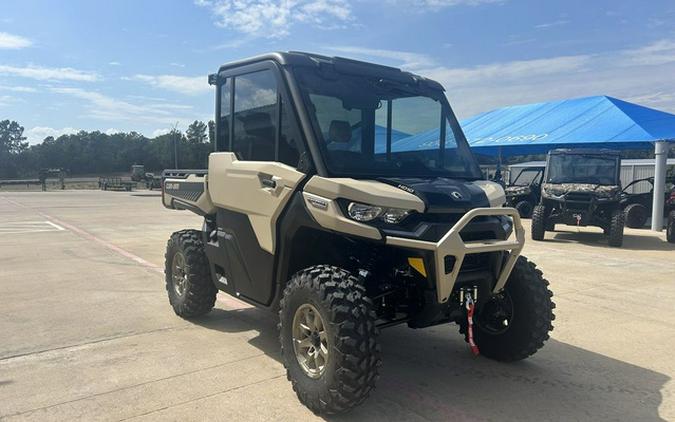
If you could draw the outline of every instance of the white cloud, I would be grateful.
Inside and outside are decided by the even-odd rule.
[[[151,137],[154,138],[158,137],[159,136],[167,134],[171,132],[171,129],[169,128],[164,128],[162,129],[157,129],[152,132]]]
[[[505,2],[507,0],[390,0],[390,2],[412,6],[421,8],[434,10],[446,7],[461,6],[477,6],[485,4],[500,4]]]
[[[0,90],[5,91],[16,92],[31,93],[38,92],[35,88],[23,86],[6,86],[0,85]]]
[[[76,98],[83,101],[82,105],[85,110],[85,117],[109,121],[144,123],[164,124],[168,125],[178,122],[182,125],[191,123],[195,117],[191,107],[177,104],[155,102],[142,104],[133,103],[108,96],[99,92],[70,87],[51,87],[51,92]]]
[[[111,135],[119,133],[124,132],[124,131],[118,129],[112,128],[108,128],[104,133],[108,135]]]
[[[585,55],[559,56],[522,60],[490,63],[467,67],[447,67],[436,63],[433,58],[418,53],[384,50],[372,50],[355,47],[337,47],[341,50],[367,58],[392,60],[394,64],[439,81],[447,90],[447,94],[459,117],[463,118],[495,108],[509,105],[594,95],[609,95],[675,113],[675,86],[672,82],[675,71],[675,39],[665,39],[637,48]]]
[[[431,58],[425,55],[411,52],[357,47],[349,46],[338,46],[334,47],[324,47],[328,50],[358,57],[375,58],[390,60],[404,68],[415,69],[427,67],[435,65],[435,61]]]
[[[625,51],[624,56],[627,60],[629,65],[661,65],[675,62],[675,40],[663,39],[642,47]]]
[[[188,95],[196,95],[211,92],[211,88],[208,84],[207,76],[190,77],[171,75],[146,75],[140,74],[134,76],[132,79],[138,80],[147,83],[151,86]]]
[[[424,75],[445,82],[446,88],[463,86],[475,83],[484,83],[488,81],[494,81],[505,82],[511,80],[519,80],[524,77],[531,78],[546,75],[554,75],[566,72],[573,72],[581,70],[593,57],[589,55],[579,55],[577,56],[562,56],[550,58],[503,62],[464,68],[451,68],[439,67],[424,70]]]
[[[97,73],[69,68],[50,68],[32,65],[20,67],[4,65],[0,65],[0,74],[40,80],[63,80],[85,82],[93,82],[102,79]]]
[[[5,107],[9,105],[14,99],[13,97],[6,95],[0,95],[0,107]]]
[[[544,23],[536,25],[535,26],[536,29],[547,29],[552,27],[563,26],[571,22],[569,21],[571,20],[561,19],[556,21]]]
[[[216,19],[216,25],[254,37],[275,38],[281,38],[288,35],[292,26],[298,23],[310,24],[325,29],[329,29],[343,26],[352,20],[352,12],[350,4],[345,0],[196,0],[195,3],[200,6],[209,8]]]
[[[32,41],[24,37],[3,32],[0,32],[0,49],[20,49],[32,46]]]
[[[113,66],[120,66],[121,64],[120,62],[116,61],[112,61],[108,63],[108,65]]]
[[[62,135],[74,134],[79,132],[81,130],[75,128],[69,127],[65,127],[60,129],[48,127],[41,126],[37,126],[27,130],[24,132],[24,136],[26,136],[29,143],[32,144],[37,144],[42,142],[46,137],[51,136],[56,138]]]

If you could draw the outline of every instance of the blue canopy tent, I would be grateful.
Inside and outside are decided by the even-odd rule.
[[[496,156],[522,155],[544,153],[551,149],[563,147],[602,147],[616,149],[652,149],[652,142],[675,140],[675,115],[605,96],[594,96],[567,100],[507,107],[483,113],[462,121],[461,125],[474,153]]]

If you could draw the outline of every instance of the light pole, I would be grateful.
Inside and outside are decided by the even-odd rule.
[[[179,123],[180,122],[176,122],[173,128],[172,133],[173,131],[174,155],[174,169],[178,169],[178,136],[177,127]]]

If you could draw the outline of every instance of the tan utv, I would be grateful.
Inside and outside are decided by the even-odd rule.
[[[440,83],[394,68],[346,59],[294,52],[268,54],[224,65],[208,80],[216,88],[216,150],[209,155],[208,170],[169,170],[164,173],[162,201],[167,208],[192,211],[204,217],[203,229],[176,231],[168,242],[166,254],[166,287],[171,305],[179,317],[190,318],[206,314],[213,308],[218,289],[256,306],[278,312],[281,351],[288,378],[302,403],[316,413],[341,413],[363,402],[374,387],[380,366],[379,329],[402,324],[419,328],[455,322],[475,352],[499,361],[516,361],[534,354],[548,339],[554,317],[552,295],[540,270],[520,254],[524,244],[524,232],[517,210],[503,207],[506,198],[500,185],[484,180]]]

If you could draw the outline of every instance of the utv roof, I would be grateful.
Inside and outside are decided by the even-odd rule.
[[[362,75],[381,78],[414,85],[421,83],[432,89],[444,91],[443,85],[430,79],[393,67],[376,64],[340,57],[332,57],[303,52],[290,51],[288,52],[273,52],[231,62],[224,64],[219,68],[219,72],[242,66],[264,61],[273,61],[284,67],[311,67],[319,69],[329,68],[338,73],[353,75]]]
[[[620,155],[620,151],[609,149],[587,148],[578,148],[576,149],[556,149],[549,151],[549,154],[554,155],[564,155],[570,155],[574,154],[583,155]]]

